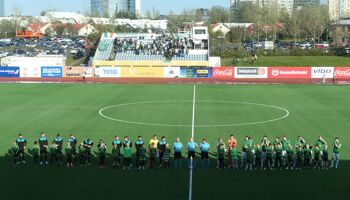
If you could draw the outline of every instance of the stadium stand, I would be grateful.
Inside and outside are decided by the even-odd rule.
[[[208,61],[209,57],[207,29],[206,27],[201,33],[194,31],[186,34],[182,33],[178,33],[174,34],[168,33],[157,34],[153,33],[104,33],[101,38],[95,55],[94,60],[103,61],[181,61]]]

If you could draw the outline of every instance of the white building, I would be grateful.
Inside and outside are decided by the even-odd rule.
[[[329,14],[331,20],[337,20],[341,18],[348,17],[350,17],[350,0],[328,0]]]
[[[66,24],[83,24],[88,22],[89,20],[89,18],[81,14],[79,14],[75,12],[47,12],[46,15],[46,19],[48,19],[50,23],[51,22],[60,22]]]

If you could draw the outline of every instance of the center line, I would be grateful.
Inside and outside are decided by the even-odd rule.
[[[195,109],[196,93],[196,86],[194,83],[193,92],[193,102],[192,119],[192,137],[194,140],[195,124],[194,126],[195,122]],[[193,160],[191,157],[190,169],[189,186],[189,198],[187,199],[192,200],[192,185],[193,169]]]

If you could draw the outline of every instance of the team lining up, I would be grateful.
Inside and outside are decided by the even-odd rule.
[[[282,140],[277,136],[272,143],[265,135],[260,143],[255,143],[251,137],[246,136],[242,143],[242,151],[238,152],[238,143],[232,134],[226,144],[220,137],[216,146],[216,167],[220,169],[228,168],[249,170],[258,169],[269,170],[278,169],[298,169],[307,168],[328,169],[329,162],[328,145],[321,135],[313,145],[307,143],[303,137],[298,136],[293,146],[288,138],[283,135]],[[133,165],[133,157],[135,166],[139,169],[154,168],[162,167],[166,168],[170,168],[170,157],[173,150],[174,168],[182,168],[182,153],[185,147],[177,137],[172,149],[164,136],[159,141],[155,134],[150,140],[147,146],[139,135],[135,143],[135,153],[132,149],[133,144],[127,135],[122,141],[117,135],[113,140],[111,153],[112,163],[112,167],[117,168],[130,169]],[[82,166],[91,165],[92,149],[94,143],[91,139],[87,139],[79,144],[74,135],[70,135],[64,149],[64,139],[58,134],[54,139],[50,146],[48,139],[42,131],[39,138],[28,152],[33,157],[33,162],[42,165],[63,165],[65,159],[67,167],[73,167],[74,164]],[[191,137],[186,147],[188,160],[187,165],[189,169],[196,167],[196,157],[197,149],[199,149],[201,164],[201,168],[211,168],[209,154],[211,146],[207,140],[203,139],[198,145]],[[27,148],[27,141],[21,133],[12,146],[10,151],[13,157],[14,165],[25,164],[25,152]],[[107,145],[102,139],[98,142],[96,155],[97,154],[99,158],[99,168],[106,168],[107,150]],[[341,143],[339,138],[335,138],[333,145],[331,168],[338,168],[339,164]]]

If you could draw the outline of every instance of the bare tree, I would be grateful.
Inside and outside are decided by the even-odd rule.
[[[329,16],[326,7],[322,6],[306,6],[301,10],[302,14],[303,27],[302,25],[302,27],[305,32],[306,35],[311,38],[315,46],[316,40],[320,40],[319,39],[326,29],[329,23]]]

